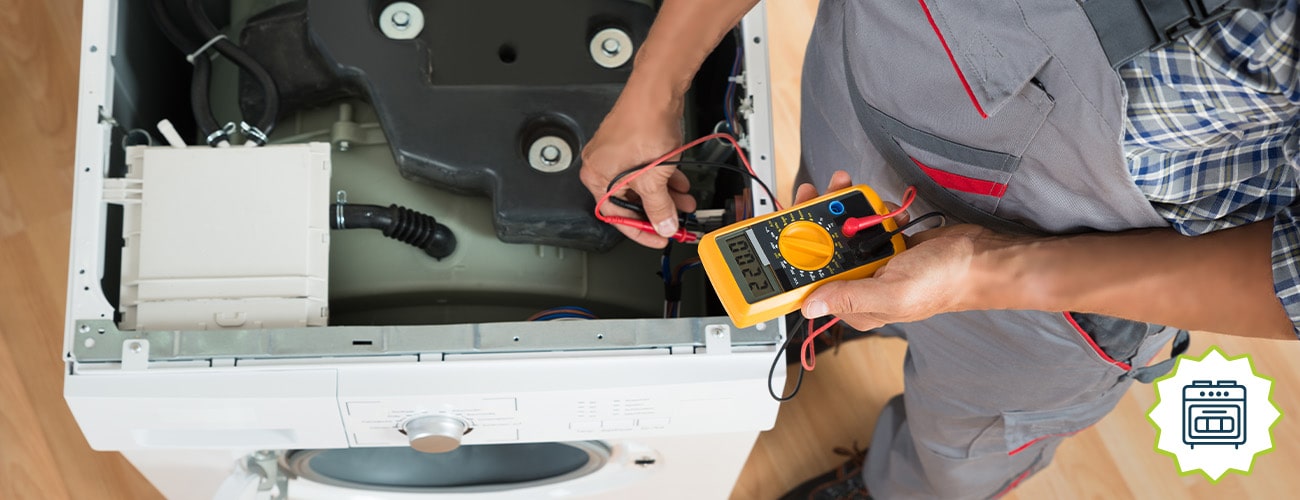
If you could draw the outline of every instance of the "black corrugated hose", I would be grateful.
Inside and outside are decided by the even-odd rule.
[[[450,229],[436,221],[434,217],[395,204],[387,207],[359,204],[332,204],[330,208],[332,216],[331,221],[331,229],[360,229],[365,228],[381,230],[385,236],[411,245],[421,249],[431,257],[440,260],[450,255],[456,249],[456,239]]]

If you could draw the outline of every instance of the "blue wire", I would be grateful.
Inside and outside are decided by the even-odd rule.
[[[590,310],[580,306],[560,306],[556,307],[546,310],[549,311],[560,309],[568,309],[575,310],[594,316],[596,315]]]
[[[739,75],[740,64],[742,57],[741,43],[736,43],[735,57],[728,81],[726,93],[724,100],[724,118],[726,122],[726,126],[732,135],[737,134],[733,116],[732,107],[734,102],[736,82],[733,79]]]
[[[596,319],[597,317],[592,311],[580,306],[561,306],[544,310],[539,312],[541,315],[531,321],[543,321],[545,318],[556,319],[551,317],[558,315],[588,319]],[[576,314],[570,311],[577,311],[584,314]]]
[[[558,313],[556,314],[547,315],[536,318],[534,321],[548,321],[558,319],[572,318],[577,319],[593,319],[590,317],[568,313]]]
[[[702,262],[694,262],[684,266],[680,269],[675,277],[675,281],[679,282],[686,271],[693,269],[698,268],[702,266]]]

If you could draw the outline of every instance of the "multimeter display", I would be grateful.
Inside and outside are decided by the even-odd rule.
[[[783,290],[777,288],[771,275],[770,266],[766,258],[760,260],[760,254],[753,247],[748,233],[741,233],[726,239],[724,243],[731,255],[731,259],[737,268],[745,286],[741,290],[751,302],[775,295]]]
[[[890,234],[897,226],[892,220],[860,230],[851,237],[844,235],[843,228],[850,218],[886,213],[883,202],[866,186],[855,186],[820,197],[786,211],[736,223],[704,236],[700,243],[700,257],[712,283],[729,315],[738,326],[745,327],[797,310],[805,297],[823,281],[866,278],[904,247],[902,236]]]

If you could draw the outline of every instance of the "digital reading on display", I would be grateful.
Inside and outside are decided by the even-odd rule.
[[[746,233],[742,232],[725,240],[726,249],[731,253],[735,268],[739,273],[738,277],[744,280],[740,282],[743,291],[747,294],[751,303],[775,295],[779,292],[772,282],[749,238]]]

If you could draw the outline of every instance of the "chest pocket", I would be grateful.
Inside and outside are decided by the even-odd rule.
[[[1036,77],[1051,60],[1050,52],[1028,28],[1018,24],[1015,2],[972,5],[924,0],[910,8],[884,8],[900,25],[910,26],[907,47],[889,51],[870,50],[881,42],[872,38],[884,36],[853,25],[855,19],[873,19],[879,12],[845,16],[845,66],[853,108],[869,139],[904,181],[917,187],[922,196],[951,217],[1005,232],[1034,235],[1043,232],[1017,214],[1001,216],[1002,201],[1016,196],[1015,178],[1023,155],[1054,107],[1054,101]]]

